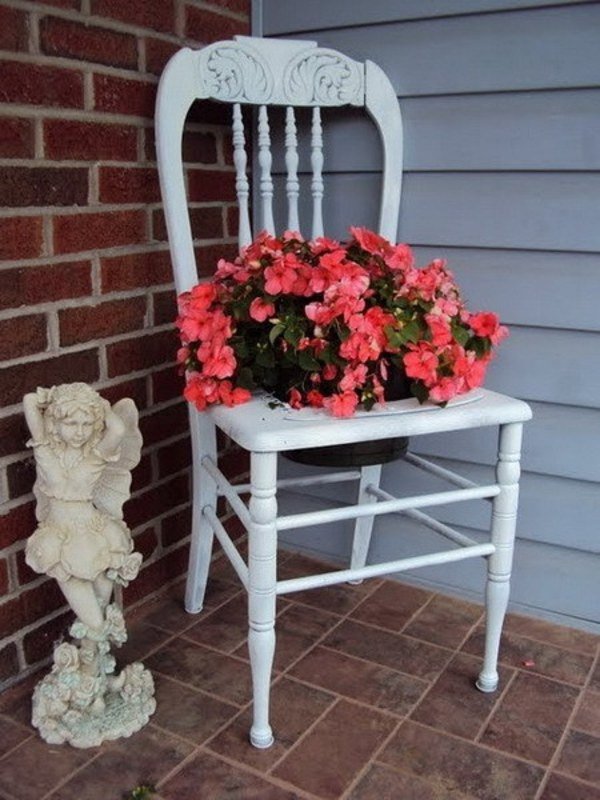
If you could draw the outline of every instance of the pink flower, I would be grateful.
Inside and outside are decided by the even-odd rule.
[[[250,317],[256,321],[263,322],[268,318],[275,314],[275,307],[272,303],[265,301],[262,298],[256,297],[250,305],[249,312]]]
[[[344,392],[352,391],[363,386],[366,380],[368,370],[364,364],[360,364],[354,367],[348,365],[344,370],[344,375],[339,384],[339,388]]]
[[[437,347],[443,347],[451,343],[453,340],[451,329],[447,318],[436,314],[431,313],[424,316],[432,337],[432,344]]]
[[[306,398],[307,402],[309,406],[318,408],[323,407],[324,403],[324,398],[322,394],[318,390],[312,389],[307,393]]]
[[[358,403],[358,398],[354,392],[345,392],[341,394],[335,394],[324,399],[324,405],[335,417],[349,417],[353,415]]]
[[[407,376],[423,381],[428,386],[433,385],[437,377],[438,357],[430,342],[421,341],[417,344],[413,344],[409,345],[409,351],[403,356],[403,362]]]
[[[245,403],[251,398],[251,393],[246,389],[239,387],[233,388],[232,384],[228,379],[219,383],[219,397],[222,403],[229,407],[231,407]]]
[[[265,280],[265,291],[271,295],[276,295],[284,293],[291,293],[297,277],[295,268],[291,266],[283,259],[279,259],[273,265],[266,268],[264,272]]]
[[[202,411],[210,404],[217,402],[219,398],[218,389],[218,382],[213,379],[205,377],[198,373],[194,373],[189,376],[183,393],[186,400],[194,404],[198,410]]]
[[[368,252],[372,254],[381,254],[390,250],[390,243],[380,235],[363,227],[350,227],[350,232],[361,247]]]
[[[209,357],[204,361],[203,372],[205,375],[215,377],[221,379],[232,376],[236,367],[236,361],[233,350],[230,346],[224,345],[213,349]]]
[[[434,386],[429,389],[429,399],[437,403],[445,403],[461,392],[463,388],[462,381],[460,378],[452,377],[442,377]]]
[[[294,409],[299,409],[303,407],[302,399],[302,395],[297,388],[294,387],[289,390],[288,395],[288,401],[290,406]]]
[[[385,256],[386,264],[393,270],[405,270],[414,266],[414,256],[410,247],[406,244],[398,244],[391,247],[391,252]]]

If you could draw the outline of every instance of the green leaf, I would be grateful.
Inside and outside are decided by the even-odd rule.
[[[463,346],[469,341],[470,337],[470,333],[462,324],[452,321],[451,328],[452,334],[457,343]]]
[[[320,370],[321,366],[317,360],[307,350],[303,350],[298,352],[298,362],[300,366],[303,370],[311,372]]]
[[[269,349],[262,349],[257,352],[256,359],[256,363],[261,366],[269,368],[275,366],[275,357],[273,351]]]
[[[428,391],[424,384],[419,381],[413,381],[410,385],[410,390],[413,395],[418,399],[421,404],[427,400],[428,396]]]
[[[239,370],[236,382],[236,387],[247,389],[251,391],[256,389],[256,384],[253,375],[252,369],[249,367],[244,367]]]

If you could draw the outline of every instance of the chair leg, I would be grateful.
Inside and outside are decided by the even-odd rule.
[[[498,460],[496,471],[500,492],[493,500],[491,531],[491,540],[497,549],[488,558],[488,572],[486,588],[486,624],[484,665],[475,685],[483,692],[492,692],[496,690],[499,680],[497,665],[501,634],[509,597],[511,573],[514,547],[519,489],[521,440],[522,436],[522,424],[512,423],[500,427]]]
[[[351,559],[351,569],[358,568],[366,565],[374,521],[374,516],[357,518],[355,523]],[[378,465],[365,466],[361,468],[361,476],[358,489],[357,504],[362,504],[373,501],[373,497],[367,493],[367,486],[372,485],[379,488],[382,466]],[[362,584],[362,579],[348,581],[352,584]]]
[[[250,733],[250,741],[255,747],[263,749],[270,747],[274,740],[269,718],[270,684],[275,645],[275,629],[277,532],[276,525],[277,508],[276,487],[277,453],[251,453],[251,484],[249,546],[248,567],[249,573],[248,592],[249,648],[252,676],[254,708],[253,724]]]
[[[203,456],[209,455],[216,463],[217,454],[215,426],[207,415],[190,408],[190,424],[193,458],[193,488],[192,531],[185,599],[185,609],[190,613],[198,613],[202,610],[212,552],[214,533],[210,524],[202,512],[207,505],[216,511],[217,499],[216,487],[211,477],[207,475],[201,464]]]

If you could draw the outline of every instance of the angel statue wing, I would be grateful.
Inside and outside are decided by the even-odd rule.
[[[93,503],[97,509],[116,519],[123,519],[123,505],[129,497],[131,481],[131,470],[139,463],[143,440],[138,425],[138,412],[134,402],[129,398],[124,398],[113,405],[112,410],[123,422],[125,430],[121,443],[117,460],[108,462],[95,488],[93,499]]]

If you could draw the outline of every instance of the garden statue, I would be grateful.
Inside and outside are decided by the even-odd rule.
[[[24,407],[37,469],[35,486],[37,529],[27,541],[26,562],[34,571],[54,577],[77,618],[69,632],[77,644],[63,643],[55,647],[53,668],[34,690],[32,722],[46,741],[54,745],[66,741],[77,747],[98,746],[102,741],[128,736],[145,725],[155,708],[152,676],[140,662],[128,665],[117,675],[115,658],[109,653],[111,643],[120,646],[127,638],[123,614],[117,605],[111,601],[115,585],[125,586],[138,575],[143,555],[134,552],[131,533],[123,521],[122,506],[129,496],[132,468],[139,462],[142,443],[136,406],[131,399],[122,399],[113,406],[85,383],[75,383],[40,389],[24,396]]]

